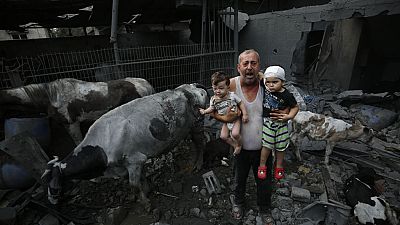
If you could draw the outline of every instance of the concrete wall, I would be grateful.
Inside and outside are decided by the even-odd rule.
[[[348,19],[346,20],[339,20],[334,23],[332,33],[325,33],[325,37],[324,42],[328,47],[329,51],[326,55],[326,60],[322,63],[326,65],[320,65],[327,70],[317,69],[322,73],[320,78],[327,78],[333,80],[341,87],[346,90],[350,88],[350,82],[352,77],[355,59],[356,59],[359,43],[363,25],[363,21],[360,19]]]
[[[391,15],[400,14],[400,1],[396,0],[332,0],[329,4],[290,9],[284,11],[264,13],[255,15],[251,15],[247,25],[239,34],[239,52],[249,48],[253,48],[260,52],[262,70],[268,65],[279,64],[285,68],[287,74],[291,74],[290,66],[292,61],[292,57],[298,41],[300,41],[302,32],[307,32],[313,30],[313,25],[321,21],[335,21],[359,17],[370,17],[380,15]],[[287,79],[291,79],[289,75]]]
[[[27,35],[27,39],[33,39],[48,38],[49,36],[48,31],[44,28],[33,28],[31,29],[27,29],[27,31],[25,34]],[[13,40],[12,35],[5,30],[0,30],[0,41],[7,40]]]
[[[279,64],[285,68],[288,79],[291,72],[290,67],[294,50],[295,50],[296,44],[301,38],[302,32],[309,31],[311,30],[312,23],[309,23],[298,20],[297,16],[280,15],[277,13],[268,13],[261,15],[253,16],[250,20],[245,28],[240,32],[239,39],[239,47],[240,51],[246,49],[253,48],[259,52],[261,59],[261,66],[263,70],[269,65]]]
[[[109,35],[98,35],[96,36],[87,36],[44,39],[4,41],[0,41],[0,57],[11,58],[18,56],[33,56],[45,53],[55,53],[77,51],[92,50],[108,48],[112,48],[113,46],[109,41]],[[160,32],[145,32],[130,34],[121,34],[118,38],[120,48],[125,48],[141,46],[176,44],[181,44],[192,43],[189,39],[190,31],[188,30],[184,30],[182,31]]]

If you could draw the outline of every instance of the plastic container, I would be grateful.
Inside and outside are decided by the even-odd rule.
[[[5,163],[0,166],[0,177],[1,175],[0,184],[0,189],[25,189],[30,187],[35,183],[35,179],[26,171],[26,169],[21,166],[17,164],[11,163]]]
[[[36,118],[11,118],[5,119],[4,127],[5,139],[6,139],[23,132],[27,132],[31,134],[36,139],[43,149],[47,150],[50,144],[50,128],[49,121],[48,117],[40,117]]]

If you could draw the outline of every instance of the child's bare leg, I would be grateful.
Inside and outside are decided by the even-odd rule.
[[[284,176],[283,159],[284,161],[284,151],[276,151],[275,153],[276,157],[276,161],[275,174],[274,172],[275,179],[279,180],[283,178]]]
[[[220,138],[230,145],[235,148],[236,143],[235,142],[230,136],[230,132],[228,128],[226,123],[224,123],[221,130]]]
[[[241,125],[240,120],[236,120],[233,125],[233,126],[232,130],[231,135],[236,144],[234,147],[234,154],[236,155],[240,153],[242,146],[241,140],[240,129]]]
[[[263,146],[261,151],[260,160],[260,166],[258,167],[258,171],[257,175],[259,179],[265,179],[267,175],[267,171],[266,162],[271,152],[271,149],[268,148]]]
[[[276,167],[279,168],[283,168],[283,164],[284,156],[285,152],[283,151],[277,151],[275,152],[276,156]]]
[[[269,156],[271,153],[271,149],[270,149],[266,147],[262,147],[260,158],[260,166],[265,166]]]

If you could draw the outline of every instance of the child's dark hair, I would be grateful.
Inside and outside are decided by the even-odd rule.
[[[230,84],[230,79],[224,72],[220,71],[219,71],[212,74],[211,79],[212,85],[216,85],[222,81],[225,81],[227,86],[231,85]]]

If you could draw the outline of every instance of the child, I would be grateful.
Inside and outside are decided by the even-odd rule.
[[[234,93],[229,91],[230,80],[224,72],[216,72],[211,77],[213,92],[214,90],[214,96],[212,96],[210,100],[210,104],[209,108],[205,109],[200,109],[200,112],[202,115],[212,113],[215,109],[219,115],[225,115],[229,106],[232,111],[236,111],[238,106],[242,113],[242,120],[244,123],[248,122],[248,114],[244,105],[239,97]],[[232,123],[225,123],[223,124],[220,137],[226,142],[234,148],[234,156],[240,153],[242,145],[241,143],[240,128],[241,124],[239,119],[238,119]]]
[[[276,158],[274,174],[275,179],[279,180],[284,177],[284,173],[283,162],[285,149],[288,147],[290,140],[287,121],[294,118],[299,109],[297,102],[292,94],[288,90],[283,87],[285,80],[285,72],[283,68],[279,66],[270,66],[265,71],[263,80],[261,81],[261,85],[264,89],[263,110],[263,123],[262,148],[260,160],[260,165],[258,168],[258,178],[262,179],[266,178],[267,169],[272,169],[270,168],[266,168],[266,162],[272,150],[274,149]],[[276,110],[283,110],[287,108],[290,109],[288,114],[281,114],[278,119],[272,119],[270,113]]]

